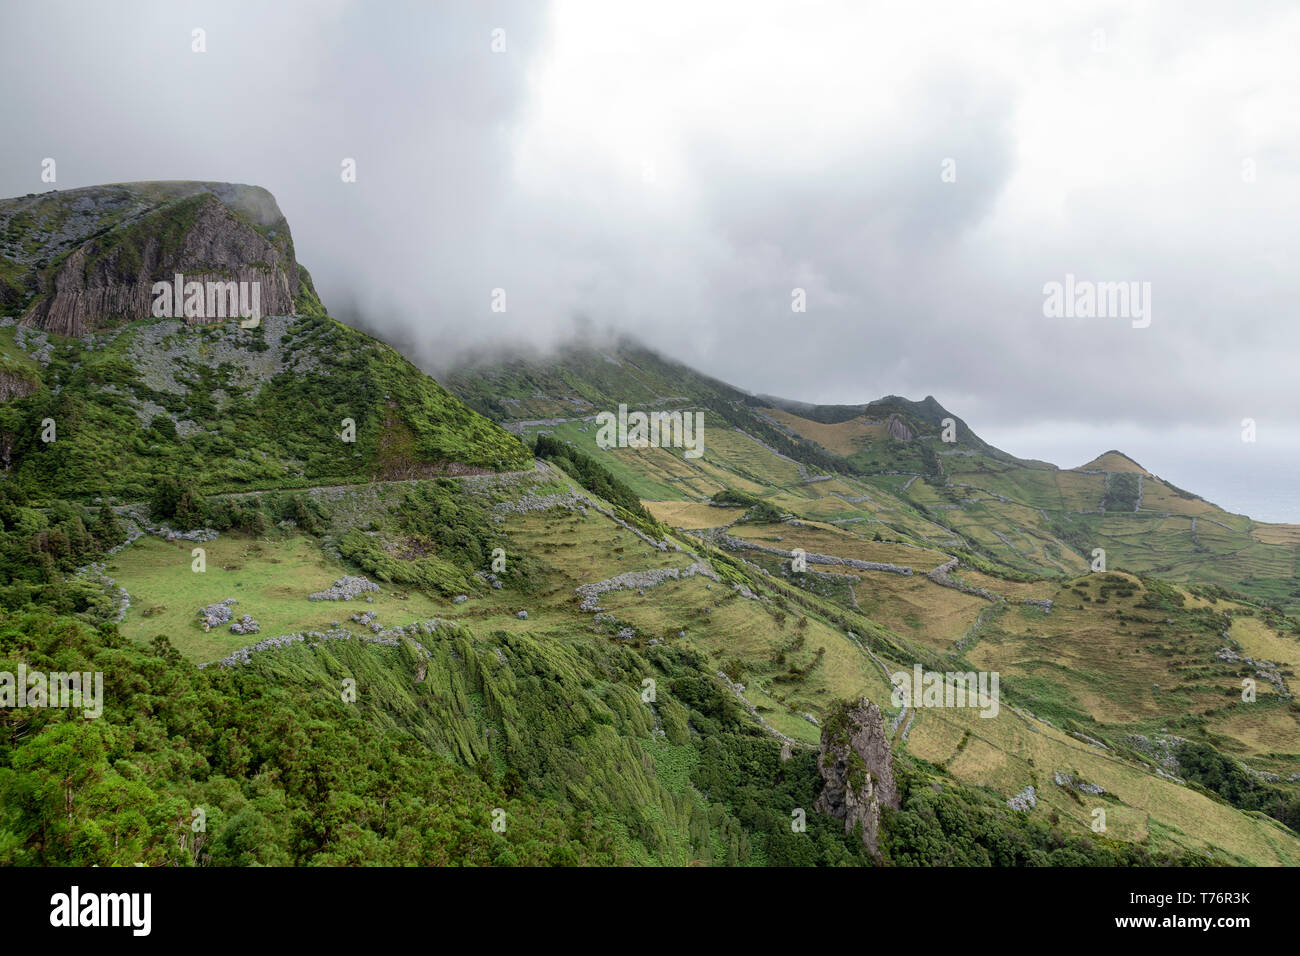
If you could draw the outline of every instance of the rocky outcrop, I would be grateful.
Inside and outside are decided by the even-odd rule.
[[[1178,750],[1186,742],[1185,738],[1167,734],[1147,736],[1135,733],[1122,737],[1121,742],[1151,758],[1164,770],[1176,773],[1179,769]]]
[[[900,441],[909,441],[913,439],[913,434],[910,428],[897,413],[893,413],[889,417],[886,423],[886,431],[890,437]]]
[[[1006,802],[1009,808],[1018,812],[1027,813],[1036,807],[1037,803],[1036,791],[1034,785],[1027,785],[1024,789],[1010,798]]]
[[[198,612],[204,631],[208,632],[211,628],[222,626],[230,622],[232,615],[231,605],[238,603],[235,598],[228,598],[220,602],[200,608]]]
[[[308,600],[315,601],[350,601],[368,592],[376,592],[380,590],[379,586],[364,576],[344,576],[333,583],[331,587],[319,592],[314,592],[308,595]]]
[[[1216,658],[1229,663],[1242,664],[1254,670],[1255,677],[1270,684],[1281,698],[1290,699],[1291,695],[1281,671],[1280,665],[1274,661],[1252,658],[1241,654],[1229,647],[1225,647],[1216,652]]]
[[[1099,785],[1090,783],[1080,779],[1069,773],[1057,770],[1053,774],[1054,783],[1061,788],[1071,790],[1088,795],[1102,795],[1106,793],[1105,789]]]
[[[26,374],[7,369],[0,369],[0,402],[6,402],[16,398],[26,397],[36,391],[39,387],[39,383],[34,375]]]
[[[179,272],[186,282],[258,283],[259,316],[292,314],[300,280],[288,227],[271,194],[257,187],[228,184],[179,183],[171,184],[140,184],[67,191],[42,198],[37,210],[49,228],[35,235],[49,246],[44,256],[30,264],[37,297],[20,321],[50,333],[75,336],[153,315],[153,283],[171,282]],[[211,316],[190,322],[223,321]]]
[[[239,621],[231,623],[229,629],[231,633],[240,635],[255,634],[260,632],[260,624],[249,614],[244,614]]]
[[[847,834],[858,828],[864,847],[878,857],[882,806],[899,807],[899,798],[893,774],[889,737],[880,709],[864,697],[855,702],[838,704],[825,718],[818,764],[825,785],[813,808],[843,822]]]

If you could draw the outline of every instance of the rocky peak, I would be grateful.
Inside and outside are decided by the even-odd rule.
[[[879,855],[881,806],[899,807],[899,799],[892,769],[892,758],[888,734],[880,708],[863,697],[855,702],[838,704],[827,716],[823,727],[818,765],[825,785],[813,809],[845,822],[845,833],[852,833],[859,825],[863,845],[874,855]]]
[[[289,229],[270,192],[257,187],[215,183],[180,182],[126,184],[58,192],[0,202],[0,226],[21,225],[27,239],[26,248],[8,247],[0,251],[10,262],[25,268],[26,274],[7,289],[9,302],[23,302],[22,323],[49,332],[75,336],[152,315],[154,282],[171,282],[180,273],[186,282],[258,283],[260,316],[292,314],[301,282]]]

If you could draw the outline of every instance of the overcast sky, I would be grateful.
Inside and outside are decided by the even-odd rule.
[[[327,306],[339,316],[377,330],[433,369],[468,347],[560,341],[585,326],[629,332],[666,353],[744,388],[812,401],[859,402],[890,393],[937,398],[995,445],[1071,467],[1116,446],[1177,483],[1255,516],[1300,520],[1292,466],[1300,467],[1300,322],[1300,69],[1300,7],[1293,3],[709,3],[704,0],[570,3],[98,3],[5,4],[0,16],[0,195],[42,191],[41,159],[56,158],[59,188],[144,179],[211,179],[262,184],[275,194]],[[1136,329],[1128,318],[1046,318],[1043,285],[1069,275],[1095,282],[1150,282],[1150,326]],[[1257,420],[1257,443],[1239,440],[1244,417]],[[357,182],[341,181],[343,159],[356,159]],[[791,312],[793,289],[806,290],[806,313]],[[495,288],[506,290],[506,313],[490,311]],[[192,52],[194,28],[205,30],[206,53]]]

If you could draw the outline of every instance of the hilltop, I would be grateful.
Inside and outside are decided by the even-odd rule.
[[[1080,472],[1103,472],[1140,474],[1146,478],[1156,477],[1131,458],[1117,450],[1109,450],[1091,461],[1072,470]]]
[[[94,187],[0,201],[0,231],[11,314],[0,319],[0,452],[8,485],[41,497],[142,497],[163,478],[176,479],[200,492],[299,486],[528,466],[529,458],[519,442],[469,409],[386,344],[330,319],[294,254],[290,231],[269,191],[254,186],[170,181]],[[213,277],[261,284],[263,316],[249,329],[236,318],[153,318],[150,287],[178,272],[195,281]]]
[[[153,282],[170,280],[178,273],[193,281],[215,280],[259,283],[263,314],[290,314],[298,306],[310,312],[319,308],[308,274],[297,265],[289,227],[270,192],[258,187],[235,184],[179,181],[106,185],[0,200],[0,308],[21,314],[21,323],[49,333],[76,336],[151,315]]]
[[[624,340],[602,348],[567,347],[552,355],[455,370],[443,379],[453,392],[515,433],[552,432],[595,455],[662,513],[693,521],[712,521],[706,502],[726,487],[761,497],[779,511],[929,547],[957,548],[1010,572],[1062,577],[1089,569],[1094,549],[1104,549],[1109,566],[1159,574],[1169,580],[1225,587],[1289,610],[1300,610],[1300,587],[1296,581],[1300,526],[1268,524],[1228,512],[1152,473],[1113,449],[1078,469],[1018,458],[985,442],[965,421],[931,396],[917,402],[893,395],[856,405],[818,405],[746,392],[681,365],[636,342]],[[692,462],[666,449],[595,450],[591,422],[597,411],[616,409],[619,403],[654,410],[704,410],[707,433],[704,458]]]

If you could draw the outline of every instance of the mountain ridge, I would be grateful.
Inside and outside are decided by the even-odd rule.
[[[572,342],[552,352],[451,370],[442,379],[464,401],[521,436],[552,430],[587,453],[597,455],[647,501],[703,503],[725,488],[766,495],[778,509],[804,517],[849,522],[884,522],[894,533],[929,542],[961,541],[966,550],[1015,570],[1058,575],[1087,567],[1094,549],[1103,549],[1112,565],[1170,575],[1176,580],[1246,588],[1254,596],[1300,610],[1300,592],[1292,572],[1300,556],[1300,526],[1270,524],[1227,512],[1159,477],[1114,449],[1077,468],[1017,457],[992,446],[930,394],[920,402],[892,395],[859,404],[824,406],[747,391],[698,372],[626,336],[619,341],[590,348]],[[708,428],[705,457],[700,463],[678,462],[665,450],[597,449],[588,424],[599,411],[615,411],[620,404],[652,410],[703,410]],[[745,455],[775,453],[796,463],[799,473],[774,485],[756,477]],[[760,444],[753,452],[719,447],[718,427],[737,430]],[[864,501],[882,502],[883,515]],[[828,493],[809,501],[818,486]]]
[[[208,215],[250,241],[221,246],[235,268],[257,268],[254,237],[290,244],[269,209],[221,212],[223,190],[181,183],[112,191],[106,209],[131,209],[92,234],[33,224],[3,233],[25,249],[24,309],[78,335],[0,318],[0,654],[15,667],[104,671],[103,724],[43,709],[0,740],[0,864],[670,863],[769,864],[966,864],[1292,863],[1300,860],[1293,681],[1300,623],[1255,599],[1120,568],[1141,555],[1127,542],[1156,534],[1156,558],[1200,561],[1234,579],[1243,573],[1241,541],[1261,530],[1140,474],[1069,472],[1019,461],[986,444],[936,400],[888,396],[845,411],[797,405],[810,419],[632,342],[444,376],[445,389],[385,343],[330,318],[302,271],[290,312],[254,322],[138,316],[140,275],[121,250],[201,249]],[[819,753],[844,757],[837,786],[870,805],[837,702],[867,698],[877,706],[869,770],[895,779],[898,795],[870,813],[877,843],[845,828]],[[600,448],[593,417],[620,404],[669,414],[694,409],[708,422],[698,462],[673,446]],[[890,675],[914,668],[1003,673],[999,713],[897,704]],[[41,277],[71,270],[62,307],[38,313]],[[75,801],[50,757],[70,741],[79,747]],[[1280,578],[1285,536],[1248,558]],[[1088,810],[1105,793],[1113,830],[1094,835]],[[1259,679],[1258,710],[1235,699],[1243,673]],[[208,836],[177,826],[192,806],[207,810]],[[84,197],[45,196],[47,223]],[[1090,569],[1089,548],[1111,549],[1111,570]],[[810,808],[806,833],[792,829],[788,807]],[[510,814],[508,835],[489,826],[494,807]],[[472,408],[494,415],[532,447]]]

